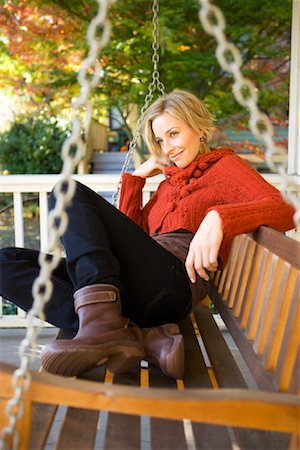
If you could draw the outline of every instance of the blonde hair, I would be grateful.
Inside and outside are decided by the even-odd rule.
[[[186,91],[180,90],[175,90],[159,98],[147,109],[144,115],[142,125],[143,133],[143,137],[148,148],[151,153],[158,157],[161,157],[161,149],[155,139],[152,127],[153,120],[165,112],[178,119],[185,121],[186,124],[195,131],[203,133],[205,142],[206,143],[211,139],[213,127],[213,118],[212,116],[204,104],[194,95]],[[208,151],[208,146],[203,144],[204,151]]]

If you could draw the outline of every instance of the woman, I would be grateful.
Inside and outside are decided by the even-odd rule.
[[[102,363],[113,372],[124,372],[135,365],[143,358],[159,366],[166,375],[178,378],[183,376],[183,341],[176,324],[186,317],[201,299],[206,296],[206,285],[211,271],[225,266],[234,235],[250,232],[265,224],[282,232],[293,228],[293,207],[285,202],[278,191],[228,148],[212,149],[207,145],[212,133],[213,120],[205,106],[193,94],[177,90],[155,101],[144,116],[144,137],[152,156],[132,173],[123,174],[119,211],[94,192],[78,182],[75,196],[69,208],[69,226],[62,240],[67,255],[53,274],[54,292],[45,310],[47,320],[61,329],[59,337],[42,351],[42,365],[47,371],[68,376],[73,376]],[[23,249],[3,249],[1,255],[2,295],[26,310],[32,305],[31,285],[38,272],[37,252]],[[147,178],[163,172],[166,176],[148,203],[142,208],[142,190]],[[60,339],[67,334],[78,333],[71,339]]]

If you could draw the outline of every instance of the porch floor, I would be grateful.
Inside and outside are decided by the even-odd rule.
[[[9,363],[18,366],[20,362],[18,351],[19,346],[21,342],[24,338],[26,334],[26,328],[0,328],[0,361]],[[47,345],[56,335],[58,330],[53,327],[46,327],[42,329],[42,330],[38,338],[38,345]],[[35,358],[31,366],[33,370],[37,370],[40,366],[39,358]]]

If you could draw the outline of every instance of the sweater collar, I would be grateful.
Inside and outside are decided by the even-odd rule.
[[[181,184],[187,184],[191,178],[200,178],[206,170],[210,167],[215,163],[224,157],[234,153],[232,149],[227,147],[223,147],[215,149],[211,148],[210,151],[200,155],[185,168],[179,168],[175,166],[165,167],[164,173],[168,179],[170,183],[174,185]]]

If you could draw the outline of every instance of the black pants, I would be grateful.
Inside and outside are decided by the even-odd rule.
[[[180,322],[191,310],[191,291],[184,263],[157,243],[130,219],[96,193],[78,182],[73,202],[68,208],[69,224],[67,230],[61,240],[66,252],[66,259],[62,259],[59,265],[54,271],[52,279],[54,287],[52,296],[45,308],[46,320],[59,328],[74,330],[78,329],[78,320],[74,310],[73,301],[73,292],[84,286],[100,283],[111,284],[120,289],[123,315],[143,327],[149,327],[171,322]],[[32,284],[39,272],[38,251],[19,248],[3,248],[1,252],[0,267],[1,295],[28,312],[32,304]],[[54,204],[54,198],[51,194],[50,206]]]

